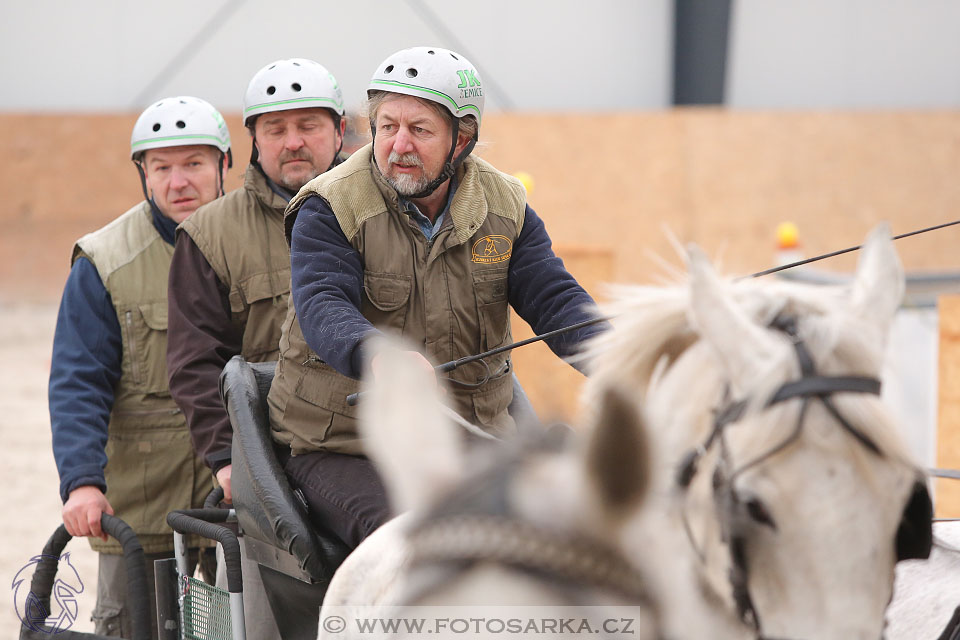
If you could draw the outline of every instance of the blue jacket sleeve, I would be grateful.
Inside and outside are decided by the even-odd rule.
[[[48,393],[54,455],[60,478],[60,492],[62,500],[66,501],[71,491],[79,486],[92,485],[107,490],[103,470],[107,462],[105,450],[108,432],[109,416],[114,400],[114,391],[121,372],[122,348],[121,331],[112,302],[93,264],[81,257],[74,263],[67,280],[59,310],[54,340]]]
[[[590,310],[596,305],[591,297],[565,268],[561,259],[553,253],[552,244],[543,222],[527,204],[522,230],[513,248],[508,275],[509,303],[538,335],[596,317]],[[580,344],[591,337],[609,328],[609,323],[602,322],[570,332],[561,334],[546,341],[554,353],[561,357],[575,354]]]
[[[322,198],[314,196],[304,201],[299,211],[291,233],[291,263],[292,295],[298,320],[307,343],[323,361],[344,375],[359,378],[362,368],[362,351],[360,347],[362,339],[378,331],[360,312],[364,269],[362,257],[350,244],[339,225],[333,212]]]

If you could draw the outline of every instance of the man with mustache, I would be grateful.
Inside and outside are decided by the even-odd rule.
[[[243,187],[202,208],[178,229],[173,263],[170,271],[168,369],[172,395],[187,416],[195,447],[216,476],[229,503],[232,429],[218,392],[218,379],[225,363],[239,353],[249,362],[277,360],[281,325],[289,292],[289,251],[283,236],[283,212],[290,198],[308,181],[339,163],[345,125],[342,95],[334,77],[321,64],[301,58],[272,62],[255,74],[247,89],[244,102],[244,123],[253,138],[253,148]]]
[[[245,91],[243,121],[253,139],[253,149],[242,187],[203,207],[177,230],[176,246],[170,271],[168,369],[171,393],[186,416],[195,448],[223,488],[226,502],[231,502],[231,459],[232,427],[219,395],[219,376],[228,359],[239,354],[251,363],[277,360],[281,323],[286,313],[290,278],[289,251],[283,235],[283,213],[288,201],[306,182],[340,163],[345,125],[342,93],[333,75],[319,63],[304,58],[273,61],[254,75]],[[248,615],[248,639],[277,637],[276,626],[268,610],[256,565],[244,558],[244,598]]]
[[[200,507],[213,486],[201,460],[194,454],[184,416],[170,396],[166,368],[167,316],[167,281],[176,227],[199,208],[222,194],[223,176],[230,163],[230,136],[222,115],[204,100],[185,96],[166,98],[147,108],[135,123],[131,140],[131,157],[138,169],[145,200],[106,226],[77,240],[58,316],[51,363],[49,398],[53,450],[60,476],[64,523],[71,536],[88,536],[99,557],[95,630],[98,636],[132,637],[133,629],[127,598],[126,572],[121,547],[100,529],[101,514],[114,514],[132,526],[145,552],[154,638],[157,633],[153,574],[154,560],[173,557],[173,535],[164,518],[172,510]],[[188,544],[193,565],[198,562],[200,542],[191,536]]]
[[[483,85],[474,67],[462,55],[437,47],[417,47],[392,54],[377,69],[368,87],[368,109],[373,142],[332,171],[308,183],[288,205],[285,225],[291,245],[292,284],[291,311],[284,323],[280,359],[268,399],[273,437],[291,449],[284,470],[306,497],[311,518],[353,548],[390,516],[380,477],[363,454],[356,423],[356,408],[346,405],[346,396],[358,390],[368,340],[383,333],[399,334],[420,350],[408,354],[425,368],[511,343],[509,304],[540,334],[591,318],[592,300],[556,258],[542,221],[528,204],[522,183],[470,154],[477,141],[483,108]],[[507,410],[513,396],[512,365],[508,352],[454,370],[448,379],[450,405],[465,419],[498,437],[510,436],[517,428]],[[582,341],[605,329],[599,324],[553,338],[548,344],[560,356],[570,355]],[[377,361],[369,364],[376,376]]]

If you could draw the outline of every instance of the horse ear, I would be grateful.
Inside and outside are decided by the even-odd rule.
[[[702,251],[693,244],[688,249],[688,265],[690,274],[691,310],[691,321],[700,334],[716,351],[736,394],[740,395],[754,383],[763,372],[765,365],[781,346],[762,328],[750,320],[746,314],[737,307]]]
[[[460,479],[463,467],[458,430],[444,416],[439,384],[435,376],[413,352],[395,341],[384,338],[372,341],[368,351],[377,363],[376,376],[367,375],[367,392],[361,397],[358,414],[360,435],[366,452],[376,465],[383,479],[394,510],[398,512],[427,506]]]
[[[624,390],[614,388],[604,389],[601,399],[601,407],[595,423],[589,433],[586,455],[586,475],[598,492],[603,509],[612,518],[619,519],[635,511],[647,491],[650,479],[649,469],[651,454],[645,426],[640,412]]]
[[[853,284],[851,308],[854,314],[867,325],[877,329],[879,340],[884,343],[894,316],[902,301],[905,289],[905,279],[902,265],[894,248],[889,225],[883,222],[874,228],[869,234],[862,248]]]

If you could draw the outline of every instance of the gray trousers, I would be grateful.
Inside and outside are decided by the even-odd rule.
[[[129,639],[133,637],[133,624],[127,601],[127,581],[126,566],[122,555],[99,553],[97,600],[92,616],[96,634],[109,637],[119,637]],[[144,554],[146,567],[149,604],[151,636],[154,640],[158,639],[154,561],[173,558],[175,554],[171,551],[162,553]],[[189,550],[189,563],[191,570],[196,570],[199,561],[201,573],[208,580],[213,578],[215,558],[212,549],[199,550],[195,548]]]
[[[280,633],[268,601],[265,589],[262,581],[258,564],[247,557],[242,535],[239,539],[241,544],[241,567],[243,586],[243,597],[246,635],[247,640],[275,640],[280,638]],[[217,545],[217,564],[216,585],[221,588],[226,589],[226,569],[221,547]]]

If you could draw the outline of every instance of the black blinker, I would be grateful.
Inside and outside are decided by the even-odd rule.
[[[904,509],[902,518],[896,534],[895,547],[898,561],[910,559],[925,559],[929,557],[932,546],[932,528],[933,508],[927,487],[923,480],[917,480],[914,485],[911,496]]]

